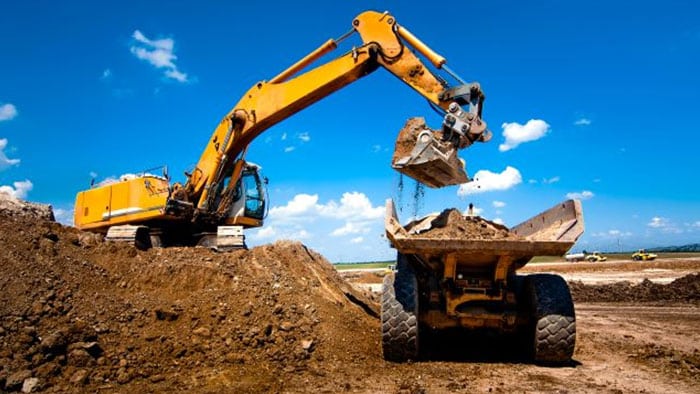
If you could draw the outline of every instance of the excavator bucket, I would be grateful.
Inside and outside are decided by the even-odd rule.
[[[398,135],[392,160],[392,168],[430,187],[437,188],[465,183],[469,181],[464,164],[457,155],[457,150],[453,144],[439,140],[443,132],[431,130],[427,127],[423,118],[418,117],[409,119]]]

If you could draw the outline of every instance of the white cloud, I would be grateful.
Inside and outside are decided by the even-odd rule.
[[[252,234],[248,235],[251,239],[261,241],[267,241],[283,239],[301,240],[308,239],[312,236],[308,231],[299,225],[281,226],[266,224],[265,226],[259,229],[251,231]]]
[[[373,207],[368,197],[363,193],[353,191],[344,193],[341,198],[339,204],[332,200],[328,204],[320,206],[320,212],[322,216],[338,219],[348,219],[357,221],[362,220],[371,220],[383,218],[384,214],[384,206]]]
[[[330,235],[333,236],[343,236],[353,234],[367,233],[371,230],[367,227],[369,223],[365,222],[357,222],[347,221],[343,226],[332,231]]]
[[[269,210],[269,215],[271,219],[284,220],[291,217],[306,216],[317,211],[318,195],[300,194],[296,194],[286,205],[273,207]]]
[[[18,111],[14,105],[10,103],[5,103],[7,104],[0,105],[0,121],[4,121],[13,119],[14,118],[18,115]]]
[[[72,226],[74,223],[73,219],[74,219],[74,209],[67,209],[57,208],[53,210],[55,219],[58,222],[62,224]]]
[[[510,150],[515,148],[522,143],[538,140],[543,137],[549,132],[550,126],[545,121],[537,119],[531,119],[524,125],[515,122],[502,124],[503,133],[502,133],[505,138],[505,142],[499,146],[499,150],[502,152]]]
[[[647,225],[649,227],[656,230],[659,230],[665,233],[678,234],[683,233],[683,230],[673,223],[670,219],[658,216],[654,216]]]
[[[656,216],[658,217],[653,217],[649,223],[647,224],[649,227],[656,228],[661,228],[668,227],[669,225],[669,220],[666,218],[660,217]]]
[[[481,208],[474,206],[473,205],[471,214],[475,216],[481,216],[482,213],[484,213],[484,210]],[[462,214],[466,216],[469,215],[469,207],[466,208]],[[416,217],[414,217],[410,219],[416,219]],[[439,212],[435,212],[436,216],[438,213]]]
[[[530,184],[537,184],[538,182],[537,180],[533,179],[529,179],[528,182]]]
[[[309,142],[311,138],[308,132],[303,132],[298,135],[299,140],[300,140],[303,142]]]
[[[581,192],[571,192],[566,194],[567,199],[585,200],[589,199],[593,197],[594,197],[594,193],[590,191],[586,190],[585,190]]]
[[[472,214],[476,216],[481,216],[482,212],[483,214],[483,209],[476,206],[473,206],[472,210]],[[465,215],[469,215],[469,208],[467,207],[463,213]],[[412,218],[415,219],[415,218],[416,217]]]
[[[584,118],[577,119],[574,123],[574,125],[579,126],[587,126],[591,124],[592,123],[590,119],[584,117]]]
[[[281,140],[283,141],[287,139],[287,134],[285,131],[281,136]]]
[[[492,220],[493,222],[501,225],[505,225],[505,221],[504,223],[503,219],[499,218],[496,218]]]
[[[492,202],[493,207],[496,208],[502,208],[506,206],[506,203],[504,202],[495,200],[495,201]]]
[[[269,221],[279,228],[293,226],[297,226],[301,223],[311,223],[322,217],[325,221],[334,220],[342,221],[342,225],[330,232],[330,236],[342,236],[354,234],[364,234],[370,231],[369,227],[380,221],[384,214],[384,207],[380,206],[374,207],[367,196],[363,193],[355,192],[347,192],[342,195],[339,203],[331,200],[324,204],[320,204],[318,195],[302,194],[295,195],[286,205],[271,207],[269,214]],[[278,235],[271,230],[260,235]]]
[[[558,176],[554,176],[554,177],[547,179],[543,179],[542,183],[545,184],[552,184],[560,181],[560,177]]]
[[[97,183],[97,186],[102,186],[111,184],[132,179],[139,177],[139,175],[131,173],[126,173],[117,177],[113,176],[110,176],[101,181]],[[93,178],[97,176],[97,174],[93,172],[90,172],[90,174]],[[152,174],[147,174],[150,175],[154,175]]]
[[[138,30],[135,30],[131,37],[137,42],[130,48],[131,53],[140,59],[148,61],[151,65],[159,69],[165,69],[164,74],[166,78],[174,79],[179,82],[187,82],[188,78],[187,74],[180,71],[175,63],[177,57],[174,53],[174,40],[170,38],[151,40]]]
[[[384,232],[383,225],[384,206],[375,206],[364,193],[352,191],[344,193],[336,199],[321,200],[318,194],[303,193],[297,194],[282,204],[271,207],[263,228],[250,230],[246,236],[252,246],[283,239],[302,240],[307,246],[321,252],[332,261],[359,261],[363,259],[388,259],[396,254],[386,243],[386,239],[378,236]]]
[[[508,166],[502,173],[496,173],[486,170],[479,170],[474,176],[474,181],[460,185],[458,192],[459,197],[491,191],[501,190],[507,190],[522,182],[522,177],[520,173],[515,167]]]
[[[697,221],[693,223],[692,226],[693,227],[699,227],[700,229],[700,221]]]
[[[286,236],[286,238],[300,240],[308,239],[312,236],[309,232],[304,229],[299,229]]]
[[[113,74],[111,70],[112,69],[107,69],[103,70],[101,78],[103,80],[109,79]]]
[[[165,72],[165,76],[172,79],[176,80],[179,82],[187,82],[187,74],[183,73],[178,70],[174,69],[176,70],[166,70]]]
[[[284,148],[284,152],[287,153],[291,152],[295,150],[295,147],[293,146],[289,146]]]
[[[606,238],[614,238],[629,237],[633,235],[633,233],[628,231],[623,231],[615,229],[611,229],[611,230],[595,233],[592,234],[593,237]]]
[[[377,153],[381,151],[382,147],[381,145],[377,144],[373,145],[372,145],[371,149],[372,153]]]
[[[274,237],[277,233],[275,227],[272,225],[268,225],[258,230],[254,235],[255,238],[260,239],[266,239]]]
[[[11,166],[16,165],[20,163],[20,159],[11,159],[7,157],[4,151],[5,147],[7,146],[8,140],[3,138],[4,139],[0,139],[0,170],[3,170]]]
[[[31,181],[27,180],[14,182],[12,186],[5,185],[0,186],[0,192],[11,196],[15,198],[25,199],[29,191],[33,190],[33,185]]]

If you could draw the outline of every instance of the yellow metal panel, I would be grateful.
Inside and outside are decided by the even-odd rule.
[[[109,212],[110,202],[110,194],[111,190],[110,186],[102,186],[78,193],[76,200],[76,204],[74,214],[74,223],[78,228],[82,228],[82,225],[102,221],[103,215]]]
[[[145,176],[118,182],[78,193],[76,204],[75,225],[81,229],[98,229],[103,227],[105,231],[109,226],[129,223],[134,224],[157,218],[165,218],[163,212],[168,196],[168,181],[159,177]]]

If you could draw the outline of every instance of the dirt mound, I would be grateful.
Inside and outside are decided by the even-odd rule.
[[[290,389],[286,377],[342,369],[346,364],[378,355],[377,305],[347,285],[323,257],[299,243],[283,242],[220,255],[205,249],[183,248],[136,250],[127,245],[108,243],[53,222],[0,210],[0,340],[0,390],[87,391],[102,389],[132,392],[151,391],[217,391],[222,387],[238,392]]]
[[[700,272],[679,278],[668,284],[657,284],[647,279],[636,285],[626,282],[618,282],[610,284],[592,285],[586,285],[580,282],[570,282],[569,285],[575,302],[652,302],[661,301],[684,302],[700,302]]]
[[[18,199],[6,193],[0,192],[0,213],[8,215],[18,215],[32,217],[49,221],[55,221],[52,208],[50,205],[35,203]]]
[[[438,239],[461,238],[467,238],[477,240],[504,239],[518,239],[519,237],[509,231],[507,227],[490,221],[477,216],[465,216],[456,208],[443,210],[440,214],[430,221],[431,228],[427,231],[419,232],[417,236],[423,238]]]

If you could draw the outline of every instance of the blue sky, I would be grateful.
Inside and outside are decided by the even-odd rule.
[[[471,175],[477,175],[482,186],[475,195],[471,186],[428,189],[418,205],[418,215],[474,203],[484,216],[512,226],[572,195],[582,197],[587,231],[575,248],[613,250],[700,242],[700,214],[697,153],[700,137],[696,108],[700,102],[700,7],[693,1],[639,2],[604,1],[570,2],[451,2],[426,8],[426,3],[406,1],[298,2],[150,2],[6,1],[0,14],[0,189],[33,201],[52,203],[62,221],[69,222],[75,193],[87,187],[93,174],[99,180],[166,164],[175,180],[184,181],[183,172],[194,165],[215,126],[252,84],[272,77],[326,40],[346,33],[354,16],[366,9],[389,10],[397,20],[447,59],[450,67],[468,81],[479,81],[487,95],[483,116],[494,133],[493,141],[461,151]],[[422,98],[382,69],[268,130],[253,143],[246,158],[261,165],[270,182],[271,213],[264,228],[247,232],[251,246],[282,238],[297,238],[334,261],[390,259],[394,254],[382,237],[384,199],[401,198],[404,220],[413,215],[412,181],[407,180],[401,197],[397,190],[399,176],[389,167],[394,138],[408,117],[423,116],[435,128],[441,121]],[[327,56],[326,61],[359,43],[359,37]]]

